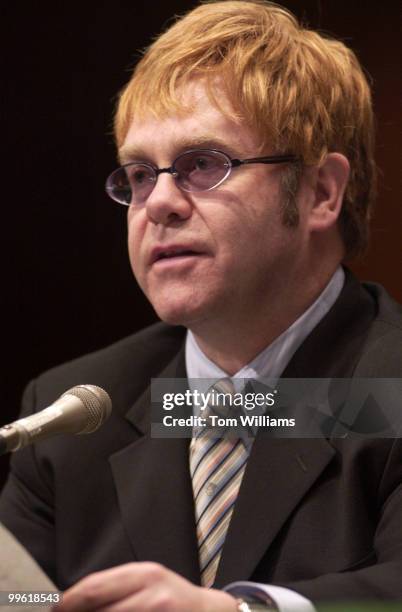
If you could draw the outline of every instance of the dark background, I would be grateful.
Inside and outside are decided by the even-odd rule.
[[[115,153],[111,131],[111,121],[116,93],[126,82],[140,50],[168,23],[172,16],[199,4],[195,2],[172,0],[168,2],[131,1],[59,2],[4,2],[0,13],[3,27],[2,90],[7,107],[3,114],[2,237],[3,255],[2,304],[3,342],[1,376],[2,407],[0,415],[0,425],[16,418],[21,392],[28,380],[47,368],[103,346],[152,322],[156,317],[133,280],[126,255],[125,209],[109,201],[103,190],[104,179],[115,166]],[[355,50],[372,79],[378,126],[377,159],[381,171],[379,200],[373,227],[372,247],[366,259],[352,268],[360,277],[382,282],[394,297],[402,301],[402,216],[400,202],[400,83],[396,79],[401,70],[398,28],[400,3],[389,0],[381,5],[355,0],[284,0],[283,4],[314,27],[336,35]],[[0,460],[0,486],[6,469],[6,458]]]

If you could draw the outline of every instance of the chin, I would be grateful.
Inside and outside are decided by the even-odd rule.
[[[205,317],[205,308],[201,304],[197,305],[190,298],[184,302],[183,301],[177,302],[171,302],[169,303],[165,301],[163,304],[153,303],[154,309],[161,320],[171,325],[181,325],[187,327]]]
[[[197,316],[194,313],[187,310],[173,309],[169,309],[164,308],[160,309],[155,309],[158,316],[162,321],[171,325],[179,325],[187,327],[193,322],[197,320]]]

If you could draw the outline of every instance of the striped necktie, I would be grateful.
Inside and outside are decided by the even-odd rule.
[[[201,574],[201,581],[204,587],[211,587],[214,582],[224,542],[244,472],[248,456],[248,452],[242,440],[238,438],[217,438],[213,430],[206,429],[193,438],[190,447],[190,469],[192,480]],[[213,386],[213,390],[226,393],[233,393],[234,389],[230,379],[224,379]]]

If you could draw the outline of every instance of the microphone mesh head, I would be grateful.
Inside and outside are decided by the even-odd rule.
[[[107,419],[110,415],[112,410],[112,403],[110,397],[106,391],[100,387],[93,385],[78,385],[65,392],[63,395],[73,395],[80,399],[87,410],[87,423],[84,429],[78,433],[83,434],[91,433],[98,429]]]

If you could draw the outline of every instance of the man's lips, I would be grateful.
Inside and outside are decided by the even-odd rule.
[[[170,245],[161,245],[153,248],[150,253],[149,264],[152,265],[160,261],[165,261],[173,260],[176,258],[190,257],[194,256],[207,255],[206,250],[193,245],[177,244]]]

